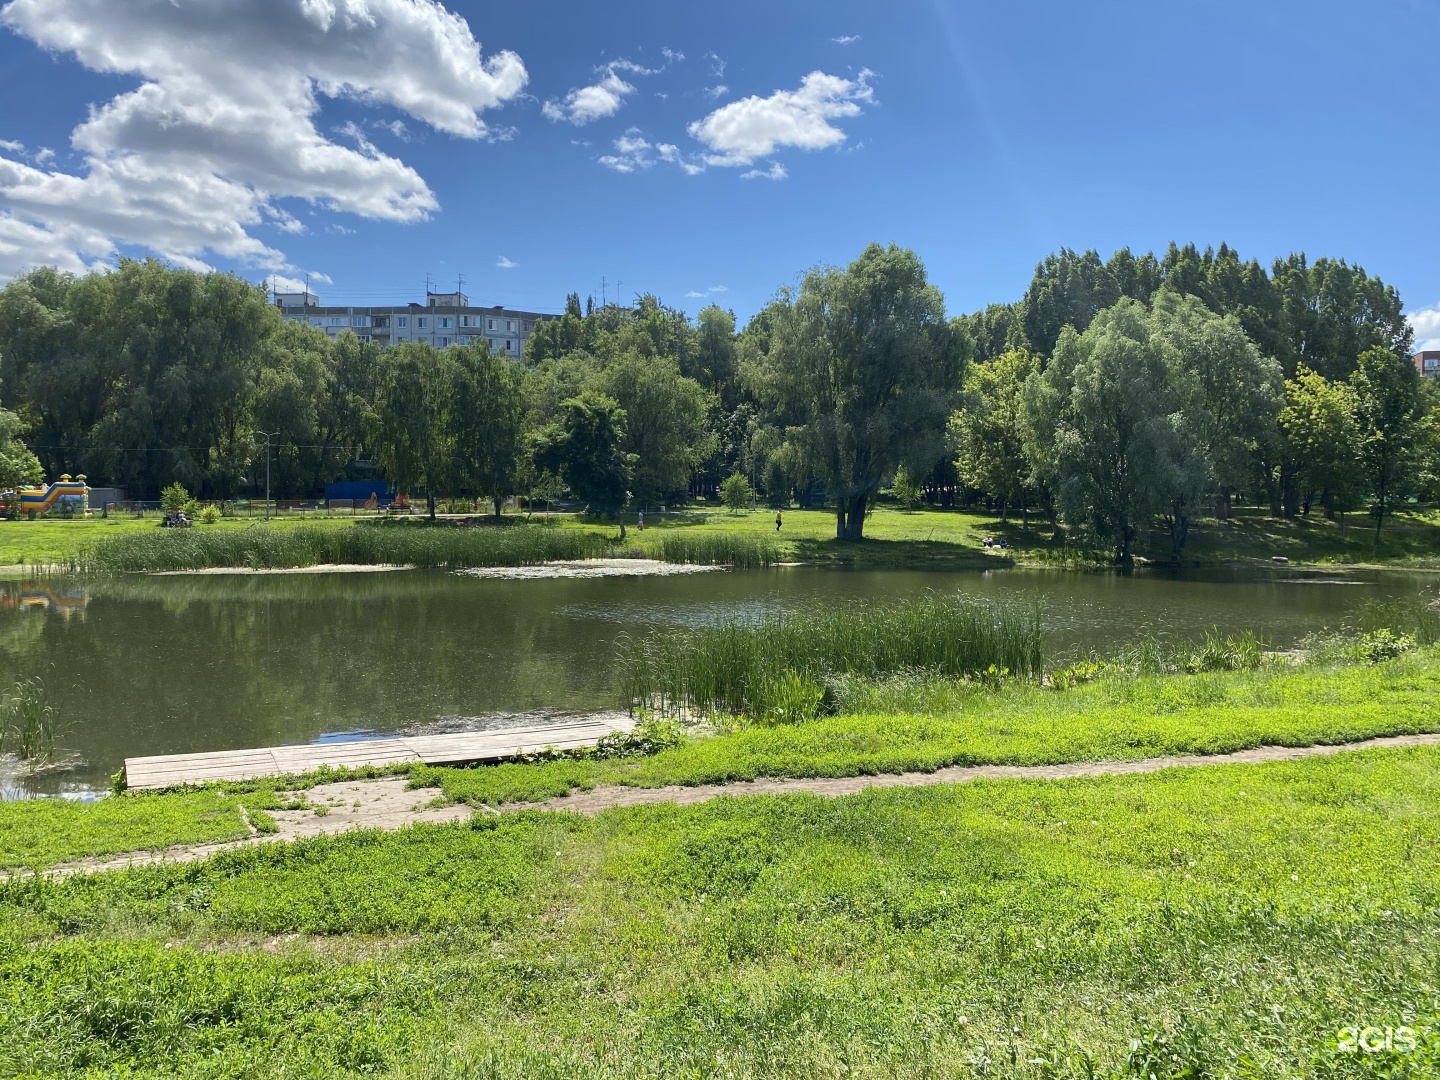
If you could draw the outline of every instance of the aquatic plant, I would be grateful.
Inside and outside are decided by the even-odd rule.
[[[721,531],[681,533],[657,531],[645,537],[644,548],[651,556],[665,562],[690,564],[727,565],[737,569],[751,569],[771,566],[780,561],[780,545],[768,537]]]
[[[58,739],[62,726],[55,709],[47,703],[43,682],[37,676],[18,679],[12,688],[0,695],[0,751],[14,754],[33,772],[54,762]]]
[[[909,670],[925,670],[944,675],[978,677],[1004,668],[1018,677],[1038,677],[1041,671],[1042,641],[1038,609],[980,603],[968,598],[931,595],[912,603],[881,606],[853,603],[769,617],[753,622],[730,620],[709,627],[655,630],[642,636],[621,638],[619,659],[626,706],[672,713],[694,710],[704,714],[725,713],[763,719],[815,709],[801,706],[812,691],[786,677],[794,675],[818,685],[829,675],[879,676]]]
[[[331,563],[451,568],[532,565],[551,561],[597,557],[607,553],[610,541],[600,534],[574,529],[558,529],[524,525],[480,528],[373,525],[363,523],[338,527],[307,525],[268,527],[259,524],[243,528],[135,531],[102,538],[72,561],[70,569],[81,571],[175,571],[218,567],[289,568]]]

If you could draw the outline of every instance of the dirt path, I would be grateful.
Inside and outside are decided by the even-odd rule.
[[[1376,738],[1347,744],[1300,747],[1265,746],[1223,755],[1180,755],[1121,762],[1107,761],[1038,766],[952,766],[933,771],[834,778],[766,779],[745,782],[652,788],[607,786],[535,803],[508,804],[506,811],[528,809],[563,810],[592,816],[608,809],[665,802],[689,806],[721,796],[774,795],[802,792],[834,798],[877,788],[909,788],[962,783],[977,779],[1063,779],[1156,772],[1168,768],[1286,761],[1366,749],[1440,745],[1439,733]],[[165,862],[186,862],[202,859],[224,850],[272,840],[292,840],[362,828],[395,830],[414,823],[462,821],[478,811],[467,805],[433,806],[437,789],[406,790],[405,777],[323,784],[304,793],[311,806],[324,806],[325,814],[312,809],[270,812],[280,829],[276,834],[253,834],[249,839],[151,852],[147,851],[58,865],[45,872],[55,875],[107,870]],[[500,810],[484,806],[479,812],[501,814]]]

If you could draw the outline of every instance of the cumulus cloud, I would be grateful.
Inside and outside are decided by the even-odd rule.
[[[601,77],[596,83],[569,91],[563,98],[547,100],[542,107],[542,114],[554,122],[566,121],[578,126],[612,116],[619,111],[625,98],[635,93],[636,87],[622,77],[622,73],[634,76],[655,74],[656,71],[622,58],[608,63],[595,70]]]
[[[630,173],[652,167],[655,159],[649,155],[655,148],[637,129],[631,128],[613,143],[616,153],[602,156],[598,160],[601,165],[621,173]]]
[[[1434,306],[1418,310],[1407,315],[1408,320],[1414,331],[1417,350],[1440,350],[1440,303]]]
[[[696,175],[705,171],[706,166],[703,161],[699,161],[685,156],[676,145],[663,143],[656,146],[656,150],[661,160],[678,166],[689,175]]]
[[[788,173],[781,163],[772,161],[768,169],[751,169],[741,175],[741,178],[746,180],[761,179],[781,180],[787,177]]]
[[[13,0],[0,11],[0,24],[48,49],[68,53],[95,72],[139,77],[141,85],[97,106],[72,133],[71,144],[85,162],[79,174],[44,171],[0,155],[0,274],[47,262],[78,270],[113,257],[120,243],[142,246],[182,265],[204,268],[206,253],[269,268],[286,268],[287,258],[253,233],[262,225],[297,232],[300,223],[275,204],[286,197],[374,219],[408,222],[427,218],[439,205],[424,179],[409,165],[378,150],[353,123],[338,133],[349,146],[316,130],[319,95],[394,108],[438,130],[463,138],[496,138],[480,114],[519,96],[528,78],[521,57],[506,50],[485,58],[465,21],[433,0],[230,0],[220,3],[138,0]]]
[[[842,143],[847,135],[831,121],[857,116],[875,98],[867,80],[873,74],[866,68],[853,80],[815,71],[805,76],[798,91],[777,91],[768,97],[751,96],[727,104],[688,126],[689,134],[707,146],[706,163],[715,166],[749,166],[783,148],[822,149]]]
[[[519,266],[516,262],[503,255],[499,255],[495,267],[502,269],[510,269]]]

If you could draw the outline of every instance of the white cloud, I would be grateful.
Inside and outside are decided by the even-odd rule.
[[[661,51],[666,61],[667,65],[677,63],[683,62],[686,56],[681,52],[665,47]]]
[[[741,175],[741,179],[749,180],[756,179],[764,179],[779,180],[784,179],[788,176],[788,172],[780,162],[771,162],[769,168],[764,170],[757,168],[751,169]]]
[[[422,220],[439,207],[433,192],[415,169],[377,149],[353,124],[342,131],[353,147],[326,138],[314,125],[321,95],[393,107],[437,129],[466,139],[495,137],[480,115],[519,95],[528,78],[520,57],[506,50],[484,59],[467,23],[433,0],[229,0],[225,3],[180,3],[162,0],[13,0],[0,11],[0,24],[48,49],[71,54],[90,70],[140,78],[140,85],[96,107],[71,134],[72,147],[85,158],[82,173],[45,172],[0,155],[0,276],[48,261],[76,270],[113,257],[119,243],[141,246],[183,265],[202,267],[207,253],[255,265],[284,269],[286,256],[253,234],[266,224],[293,233],[299,223],[275,204],[287,197],[363,217],[404,222]]]
[[[555,122],[567,121],[578,126],[612,116],[620,110],[624,99],[635,92],[635,86],[621,77],[621,72],[632,75],[650,75],[656,72],[622,58],[595,69],[602,77],[594,84],[571,90],[562,98],[547,100],[542,107],[542,115]]]
[[[873,91],[867,81],[872,73],[865,68],[854,81],[816,71],[806,75],[797,91],[777,91],[768,97],[751,96],[728,104],[688,126],[689,133],[708,147],[707,164],[718,166],[748,166],[784,147],[819,149],[843,143],[847,135],[830,121],[859,115],[863,104],[874,103]]]
[[[601,156],[598,160],[600,164],[617,172],[628,173],[650,168],[654,163],[654,159],[649,156],[654,147],[637,129],[632,128],[627,131],[625,135],[613,142],[616,154]]]
[[[704,298],[705,293],[693,290],[683,294],[688,298]]]
[[[41,147],[33,156],[34,162],[38,165],[44,165],[55,159],[56,155],[55,151],[51,148],[47,147]]]
[[[503,255],[499,255],[495,267],[503,269],[510,269],[519,266],[516,262]]]
[[[1415,333],[1417,351],[1426,350],[1440,350],[1440,303],[1434,306],[1418,310],[1407,315],[1408,320]]]
[[[656,150],[662,160],[677,165],[688,175],[696,175],[705,171],[706,167],[705,162],[686,158],[675,144],[662,144],[656,145]]]
[[[860,41],[862,36],[858,35],[844,35],[835,37],[831,39],[834,43],[842,45],[848,45]]]
[[[712,293],[723,293],[729,291],[727,286],[722,285],[710,286],[707,292]]]
[[[24,153],[26,148],[24,143],[18,141],[10,140],[0,139],[0,151],[4,151],[9,153],[20,154]]]
[[[715,100],[729,93],[729,87],[723,84],[717,84],[716,86],[704,89],[703,94],[708,98]]]
[[[718,78],[723,76],[726,68],[727,61],[721,58],[713,52],[707,52],[705,58],[710,61],[712,73]]]
[[[342,224],[337,223],[327,226],[325,231],[330,234],[343,236],[356,234],[356,230],[345,226]]]

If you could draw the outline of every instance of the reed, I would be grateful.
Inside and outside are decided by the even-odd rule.
[[[983,604],[963,597],[931,595],[913,603],[880,606],[852,603],[747,622],[734,620],[699,628],[653,630],[643,636],[622,638],[619,645],[621,684],[626,706],[663,713],[731,714],[772,721],[799,719],[818,710],[825,681],[832,676],[879,677],[906,671],[924,671],[952,677],[1040,676],[1042,661],[1042,638],[1038,608]]]
[[[428,568],[535,565],[549,561],[599,557],[607,552],[610,541],[602,535],[581,530],[522,526],[499,528],[417,527],[361,524],[342,528],[307,526],[276,528],[260,525],[226,530],[198,529],[138,531],[105,537],[71,561],[68,568],[77,571],[183,571],[218,567],[289,568],[326,564],[401,565]]]
[[[652,557],[668,563],[727,565],[736,569],[751,569],[768,567],[780,561],[780,545],[769,537],[723,532],[674,533],[657,531],[645,538],[644,548]]]

